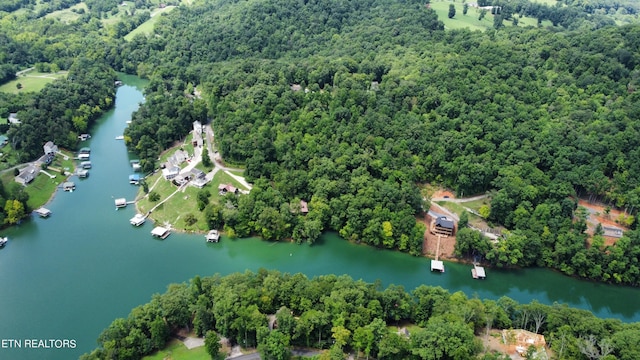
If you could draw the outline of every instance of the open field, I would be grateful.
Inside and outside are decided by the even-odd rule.
[[[59,79],[65,78],[67,75],[67,71],[62,71],[55,73],[41,73],[34,70],[21,75],[14,80],[11,81],[0,86],[0,92],[11,93],[17,94],[23,92],[37,92],[43,89],[47,84]],[[18,84],[22,85],[20,89],[18,89]]]
[[[52,18],[57,19],[65,23],[70,23],[77,20],[81,17],[81,14],[73,11],[82,9],[86,12],[88,12],[88,6],[83,2],[74,5],[71,7],[66,9],[60,10],[55,11],[46,15],[45,14],[45,18]]]
[[[158,9],[154,10],[151,14],[151,18],[143,23],[135,29],[133,30],[124,37],[125,40],[130,41],[134,37],[139,34],[151,34],[156,23],[160,18],[160,14],[173,10],[176,6],[168,6],[162,9]]]
[[[482,31],[493,28],[494,17],[489,13],[487,13],[483,20],[478,20],[481,11],[477,8],[469,7],[466,15],[463,15],[463,2],[439,1],[433,1],[430,5],[433,10],[437,13],[439,20],[443,21],[446,30],[467,28],[471,30],[478,30]],[[537,26],[537,19],[528,17],[518,18],[518,26]],[[450,19],[448,17],[449,5],[453,3],[456,9],[456,14],[454,18]],[[506,26],[512,26],[512,20],[506,20],[502,23]],[[551,22],[545,21],[541,24],[544,26],[552,26]]]
[[[198,347],[190,350],[180,341],[176,339],[172,339],[165,348],[155,353],[155,354],[143,357],[143,360],[210,360],[211,358],[206,351],[204,347]]]

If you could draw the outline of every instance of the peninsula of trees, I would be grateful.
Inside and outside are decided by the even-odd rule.
[[[81,360],[100,359],[136,359],[163,347],[172,331],[187,328],[206,338],[205,342],[215,356],[218,349],[217,343],[220,335],[246,348],[257,348],[264,359],[289,359],[291,346],[311,347],[330,350],[321,359],[345,359],[344,352],[377,359],[461,359],[503,360],[511,358],[505,354],[484,351],[481,340],[487,338],[492,329],[523,329],[543,335],[557,359],[613,359],[636,360],[640,354],[640,328],[638,323],[625,324],[617,320],[598,319],[588,312],[557,304],[549,306],[536,303],[520,304],[505,296],[497,300],[470,299],[460,292],[452,294],[441,288],[422,285],[410,292],[394,284],[382,290],[381,285],[355,281],[346,276],[327,275],[309,279],[301,274],[283,274],[276,271],[261,270],[256,273],[251,272],[192,279],[189,284],[171,284],[165,294],[155,294],[150,302],[132,310],[128,317],[116,319],[103,331],[98,340],[100,347],[82,356]],[[396,331],[397,326],[409,327],[409,333]],[[527,349],[529,357],[541,349]]]

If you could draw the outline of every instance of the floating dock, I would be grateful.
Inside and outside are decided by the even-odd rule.
[[[478,265],[474,264],[474,268],[471,270],[472,276],[475,279],[485,279],[486,277],[485,271],[483,267]]]
[[[439,271],[443,273],[445,272],[445,270],[443,262],[439,260],[439,255],[440,245],[441,235],[438,235],[438,239],[436,252],[436,256],[434,260],[431,260],[431,271]]]
[[[143,224],[146,220],[146,219],[145,215],[137,213],[134,217],[130,219],[130,223],[135,226],[139,226]]]
[[[152,236],[162,239],[166,239],[170,234],[170,229],[169,229],[162,227],[155,227],[151,232]]]
[[[216,244],[219,240],[220,235],[218,231],[218,230],[213,229],[215,230],[210,230],[206,236],[205,237],[207,242],[216,242]]]
[[[127,206],[127,202],[125,198],[119,198],[115,199],[115,204],[116,208],[122,208]]]
[[[52,213],[50,210],[43,207],[40,208],[33,211],[41,217],[45,218],[49,217]]]

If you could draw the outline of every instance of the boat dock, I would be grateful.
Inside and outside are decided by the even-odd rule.
[[[434,260],[431,260],[431,271],[439,271],[443,273],[445,272],[445,270],[443,262],[439,260],[439,253],[440,247],[441,235],[438,235],[438,239],[436,252],[436,256]]]
[[[43,207],[40,208],[33,211],[41,217],[45,218],[49,217],[52,213],[50,210]]]
[[[135,226],[139,226],[143,224],[146,220],[146,216],[138,213],[134,217],[130,219],[130,223]]]
[[[471,270],[472,276],[475,279],[485,279],[486,277],[485,271],[483,267],[478,265],[474,263],[474,268]]]
[[[151,232],[152,236],[162,239],[166,239],[170,234],[170,229],[157,226],[159,227],[155,227]]]
[[[206,236],[205,237],[207,242],[216,242],[216,244],[219,240],[220,235],[218,231],[218,230],[213,229],[215,230],[210,230]]]

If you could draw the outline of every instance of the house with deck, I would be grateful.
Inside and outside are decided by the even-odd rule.
[[[449,236],[453,236],[455,229],[455,225],[453,220],[448,218],[444,216],[440,216],[433,221],[431,225],[431,233],[436,235]]]

